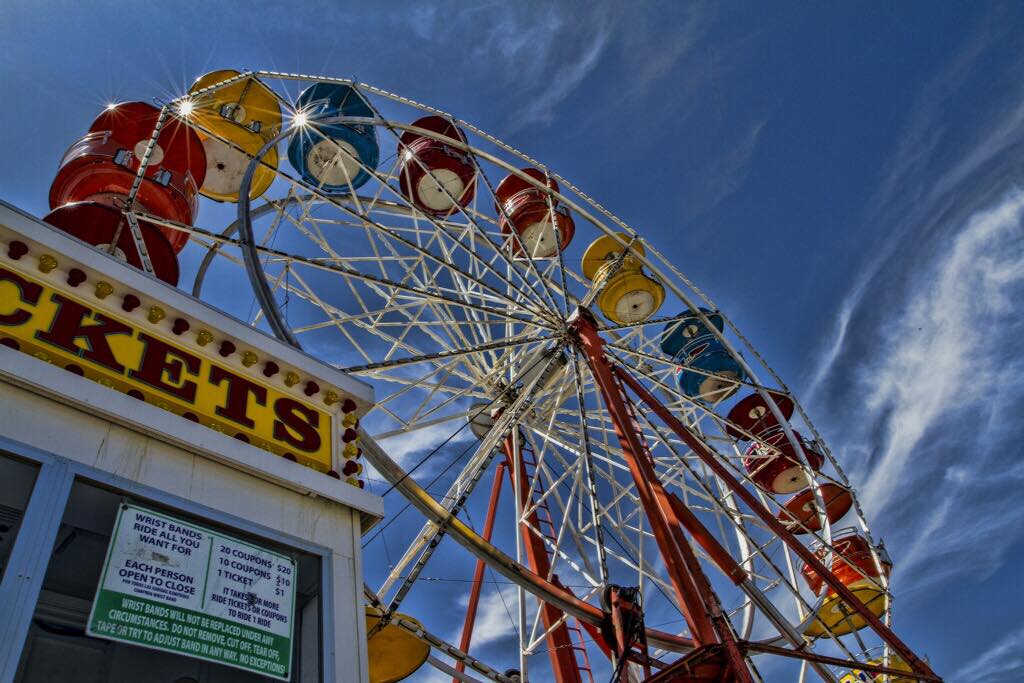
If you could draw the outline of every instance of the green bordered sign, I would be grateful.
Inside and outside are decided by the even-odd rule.
[[[98,590],[90,614],[87,631],[89,635],[180,654],[243,669],[282,680],[290,680],[296,576],[297,568],[293,559],[277,552],[144,508],[126,504],[120,507]]]

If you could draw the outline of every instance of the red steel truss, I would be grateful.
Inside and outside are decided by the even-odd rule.
[[[577,319],[576,330],[593,376],[611,417],[642,506],[666,566],[684,616],[697,647],[680,663],[701,661],[702,669],[700,675],[708,680],[733,681],[737,683],[753,683],[753,678],[743,653],[714,592],[683,532],[683,527],[668,493],[656,477],[654,463],[622,383],[612,368],[604,352],[604,345],[591,318],[581,308],[581,314]]]
[[[461,637],[460,648],[463,652],[469,652],[483,581],[485,567],[483,559],[477,559]],[[497,507],[507,463],[501,460],[497,465],[490,495],[489,503],[482,536],[484,540],[490,542],[493,532]],[[459,660],[456,664],[456,670],[461,673],[465,671],[465,663]],[[453,678],[453,683],[460,683],[457,679]]]
[[[747,653],[763,653],[805,660],[816,666],[827,665],[936,682],[942,680],[874,614],[728,470],[715,453],[625,369],[610,362],[591,313],[581,308],[573,329],[612,421],[627,465],[692,638],[693,650],[676,662],[666,664],[647,656],[642,634],[631,644],[625,625],[636,607],[622,600],[615,586],[611,588],[607,617],[615,642],[604,642],[596,626],[583,622],[589,636],[617,663],[622,656],[643,666],[646,683],[754,683]],[[866,622],[890,648],[914,669],[912,674],[876,664],[856,662],[806,651],[798,645],[792,649],[741,640],[736,636],[713,589],[690,544],[690,538],[738,586],[750,581],[746,572],[678,496],[665,490],[655,473],[654,463],[628,391],[673,431],[744,504]],[[545,538],[553,545],[554,528],[545,504],[537,504],[530,486],[536,465],[517,433],[508,435],[502,445],[506,458],[497,465],[483,538],[491,538],[503,474],[507,471],[517,492],[518,514],[526,513],[520,528],[529,569],[543,580],[559,587]],[[556,683],[582,683],[593,680],[579,628],[553,605],[543,604],[541,612],[553,674]],[[460,649],[468,651],[482,584],[484,563],[477,561]],[[616,681],[630,681],[628,667],[617,667]],[[661,670],[651,675],[651,664]]]
[[[651,682],[669,680],[751,681],[749,669],[742,653],[746,651],[768,651],[756,644],[737,641],[719,606],[717,598],[682,532],[686,530],[716,564],[738,585],[746,580],[746,574],[678,498],[665,492],[656,478],[652,461],[627,393],[627,387],[693,451],[781,541],[823,578],[824,582],[865,621],[892,650],[908,663],[921,680],[940,680],[924,660],[919,657],[876,616],[807,548],[722,464],[715,453],[627,371],[609,363],[593,317],[582,308],[574,326],[595,380],[612,418],[652,531],[663,555],[697,648],[694,652],[651,678]],[[826,659],[797,649],[771,648],[785,651],[785,655],[820,662]],[[878,667],[857,663],[857,667],[865,670]]]

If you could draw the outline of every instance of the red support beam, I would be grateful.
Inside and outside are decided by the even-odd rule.
[[[632,610],[632,604],[626,605],[621,601],[617,591],[613,589],[610,604],[611,619],[615,635],[617,657],[619,675],[617,679],[618,683],[629,683],[629,669],[621,659],[628,659],[628,653],[632,646],[632,633],[628,629],[628,621],[629,614]]]
[[[747,651],[765,653],[826,664],[847,669],[858,669],[867,673],[889,675],[892,681],[910,679],[938,683],[942,683],[942,679],[933,674],[917,674],[895,669],[878,664],[873,664],[866,662],[858,662],[806,651],[797,651],[762,643],[747,642],[743,645]]]
[[[634,391],[641,401],[678,435],[683,442],[745,503],[752,512],[802,560],[809,565],[840,598],[847,604],[906,662],[918,673],[933,677],[934,673],[928,664],[920,658],[887,626],[876,616],[808,549],[758,500],[756,496],[733,475],[719,460],[717,454],[683,424],[637,380],[629,373],[615,367],[614,374]]]
[[[726,575],[737,585],[741,584],[749,578],[746,571],[742,569],[732,556],[706,528],[675,493],[670,493],[669,497],[676,515],[684,527],[695,539],[705,552]]]
[[[556,683],[583,683],[580,673],[568,628],[564,622],[555,626],[564,613],[550,604],[544,603],[541,607],[541,618],[547,632],[548,652]],[[529,566],[533,572],[545,580],[552,581],[550,556],[543,540],[531,528],[539,530],[540,526],[538,512],[534,508],[527,516],[527,521],[519,525]],[[531,507],[530,502],[529,480],[521,453],[516,452],[512,433],[505,440],[503,446],[513,486],[517,477],[520,483],[518,505],[519,515]]]
[[[623,451],[624,458],[634,481],[638,496],[665,564],[679,604],[696,646],[718,643],[717,638],[707,613],[707,607],[695,585],[671,531],[670,523],[666,516],[667,499],[662,488],[656,485],[656,478],[649,463],[642,458],[643,449],[611,370],[603,351],[603,343],[592,324],[580,324],[579,329],[582,345],[587,355],[588,363],[607,408]],[[580,321],[586,320],[581,314]]]
[[[723,683],[721,682],[733,683],[734,679],[722,677],[721,673],[725,660],[722,645],[703,646],[693,651],[675,662],[670,666],[645,680],[644,683]]]
[[[484,575],[485,565],[484,560],[478,559],[476,563],[467,609],[461,636],[460,649],[468,654],[473,632]],[[500,461],[497,465],[490,495],[486,517],[482,535],[485,541],[490,542],[493,532],[497,506],[499,501],[503,478],[508,463]],[[465,671],[465,664],[460,660],[455,667],[457,671],[461,673]],[[453,678],[453,683],[459,683],[458,679]]]
[[[657,478],[653,461],[624,391],[604,353],[604,343],[589,312],[582,309],[575,325],[592,374],[611,418],[644,511],[666,566],[684,616],[697,646],[721,645],[724,656],[721,661],[731,674],[730,680],[740,683],[747,683],[753,680],[743,655],[708,580],[682,531],[681,524],[668,494]]]
[[[728,679],[734,683],[754,683],[736,637],[714,590],[702,569],[696,556],[683,533],[681,523],[675,513],[675,509],[670,500],[669,504],[672,511],[673,524],[671,528],[696,585],[706,601],[709,617],[723,647],[724,656],[735,678]]]

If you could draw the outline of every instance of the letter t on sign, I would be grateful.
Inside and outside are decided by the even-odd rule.
[[[252,428],[256,425],[253,420],[248,417],[248,398],[251,393],[259,405],[266,405],[267,393],[266,388],[253,383],[218,366],[212,365],[210,371],[209,378],[212,384],[218,385],[227,381],[227,392],[225,404],[216,408],[217,414],[245,427]]]

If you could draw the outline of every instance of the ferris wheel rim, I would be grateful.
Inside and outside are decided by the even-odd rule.
[[[253,213],[265,208],[269,212],[270,203],[266,204],[251,211],[248,205],[249,189],[248,184],[251,183],[253,172],[259,162],[259,154],[257,157],[252,159],[248,167],[246,175],[246,180],[243,186],[242,196],[243,200],[239,202],[239,220],[229,226],[228,231],[235,225],[235,229],[240,229],[240,226],[245,222],[242,218],[242,208],[243,202],[247,205],[245,209],[245,217],[250,220],[253,216]],[[646,245],[652,254],[649,256],[642,256],[646,265],[654,272],[662,272],[655,264],[647,259],[653,259],[656,255],[661,263],[671,268],[671,264],[669,263],[645,241],[623,223],[613,216],[599,205],[594,205],[607,216],[610,217],[622,228],[632,232],[632,239],[639,239],[641,244]],[[588,219],[590,224],[610,234],[614,235],[614,231],[604,225],[601,221],[574,202],[572,198],[564,196],[561,190],[553,191],[548,189],[548,196],[556,196],[564,200],[566,204],[575,209],[581,215]],[[249,257],[258,265],[259,261],[255,253],[255,242],[252,237],[251,232],[251,224],[247,237],[242,239],[243,252]],[[703,314],[697,306],[677,287],[674,294],[689,307],[692,312],[703,318]],[[382,124],[390,127],[393,123],[395,127],[414,128],[397,122],[391,122],[386,119],[360,119],[364,121],[372,121],[375,125]],[[503,161],[495,158],[492,162],[500,167],[503,166],[515,174],[519,171]],[[194,288],[197,293],[201,287],[202,279],[206,271],[204,267],[197,278]],[[671,288],[674,286],[673,278],[662,275],[661,281]],[[729,350],[732,356],[742,362],[746,362],[741,359],[742,355],[734,348],[730,346]],[[751,384],[757,391],[768,391],[758,382],[752,382]],[[204,259],[204,264],[207,264],[207,259],[212,260],[215,255],[212,248]],[[333,81],[350,83],[354,85],[362,85],[345,79],[322,79],[325,80],[333,80]],[[839,472],[841,477],[845,480],[845,474],[839,466],[833,460],[833,465],[835,465],[835,469]],[[552,306],[550,310],[557,316],[562,315],[557,306]],[[827,530],[830,524],[828,520],[823,518],[822,527]],[[266,278],[265,273],[259,279],[264,286],[266,285]],[[813,430],[813,425],[804,415],[804,419],[808,426]],[[337,198],[326,198],[329,203],[337,203]],[[811,610],[810,614],[805,621],[813,619],[814,610]],[[438,111],[422,105],[418,105],[422,108],[431,111]],[[803,465],[809,472],[811,468],[805,461]],[[819,505],[819,509],[824,516],[824,506]],[[268,75],[275,75],[271,72],[255,72],[259,74],[265,73]],[[762,361],[762,365],[770,370],[770,366]],[[729,345],[729,341],[722,336],[722,341]],[[536,182],[531,178],[526,177],[527,182]],[[765,641],[766,643],[773,642],[778,642],[778,638],[771,641]],[[530,159],[524,155],[517,153],[520,157]],[[279,138],[283,139],[285,135],[283,131]],[[268,143],[263,151],[272,146]],[[568,296],[568,292],[564,290],[563,296]],[[773,398],[769,396],[767,400],[772,402]],[[576,190],[578,194],[584,197],[586,196]],[[614,236],[622,242],[621,238],[616,235]],[[568,187],[572,188],[571,184],[565,183]],[[474,149],[467,144],[467,149]],[[730,320],[729,325],[735,329]],[[797,452],[799,456],[801,452],[798,448]],[[788,434],[791,439],[796,438]],[[520,568],[525,569],[522,565],[519,565]],[[481,150],[481,155],[486,153]],[[643,324],[655,324],[653,323],[640,323]],[[240,74],[240,78],[246,74]],[[474,132],[480,132],[474,128]],[[402,475],[409,479],[408,475]],[[536,164],[539,166],[543,167],[541,164]],[[681,274],[676,274],[681,278]],[[610,330],[611,328],[601,328]],[[253,277],[250,273],[250,279]],[[770,373],[774,376],[774,372]],[[752,371],[752,368],[747,368]],[[811,480],[816,482],[816,479]],[[490,139],[494,139],[487,136]],[[424,495],[427,495],[424,491]]]

